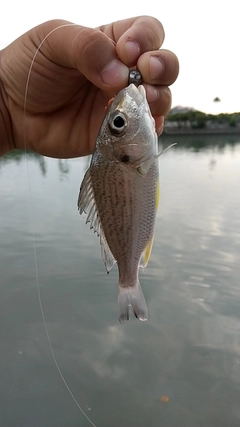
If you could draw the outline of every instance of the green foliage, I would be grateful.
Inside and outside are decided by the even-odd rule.
[[[188,111],[175,113],[173,114],[170,113],[166,119],[166,121],[173,122],[177,122],[179,128],[186,127],[188,123],[192,129],[199,129],[207,127],[211,123],[212,125],[219,126],[217,125],[235,127],[240,124],[240,112],[231,114],[222,113],[217,115],[211,114],[206,114],[200,111],[196,110],[190,110]]]
[[[232,127],[236,127],[237,121],[235,116],[234,115],[230,115],[232,116],[229,116],[229,126]]]

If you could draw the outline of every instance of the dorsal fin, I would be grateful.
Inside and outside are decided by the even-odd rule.
[[[108,274],[116,261],[108,245],[104,232],[102,228],[100,219],[94,195],[91,178],[90,170],[89,168],[85,175],[81,185],[78,201],[78,209],[80,214],[86,213],[87,215],[86,223],[90,223],[90,229],[94,230],[100,238],[101,250],[102,257]]]

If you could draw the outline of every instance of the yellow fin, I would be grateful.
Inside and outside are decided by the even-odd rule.
[[[142,258],[142,262],[141,266],[144,268],[146,267],[150,258],[152,248],[154,239],[154,234],[147,244],[143,252]],[[159,205],[160,197],[160,184],[158,179],[156,189],[156,212],[157,210]]]
[[[141,267],[145,268],[147,265],[150,258],[152,248],[154,239],[154,234],[148,243],[145,248],[142,256],[142,260]]]

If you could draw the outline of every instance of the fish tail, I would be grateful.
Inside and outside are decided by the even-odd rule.
[[[129,320],[129,306],[131,306],[135,317],[142,321],[148,320],[148,312],[146,303],[145,298],[140,285],[139,280],[135,285],[131,286],[122,286],[120,282],[119,285],[118,303],[119,311],[119,319],[120,323],[124,322],[125,320]]]

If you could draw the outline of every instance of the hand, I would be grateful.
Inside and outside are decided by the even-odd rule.
[[[142,75],[150,107],[155,120],[158,133],[162,131],[164,118],[171,106],[171,94],[168,86],[172,84],[177,77],[179,68],[177,57],[171,52],[166,50],[159,50],[164,40],[164,31],[161,23],[154,18],[145,16],[118,21],[95,29],[70,24],[66,21],[49,21],[32,29],[1,51],[1,64],[0,73],[4,123],[7,137],[1,144],[1,155],[15,148],[22,149],[26,148],[50,157],[66,158],[80,156],[92,153],[98,132],[105,113],[105,106],[111,97],[128,84],[129,67],[138,68]],[[27,93],[26,86],[29,74]]]

